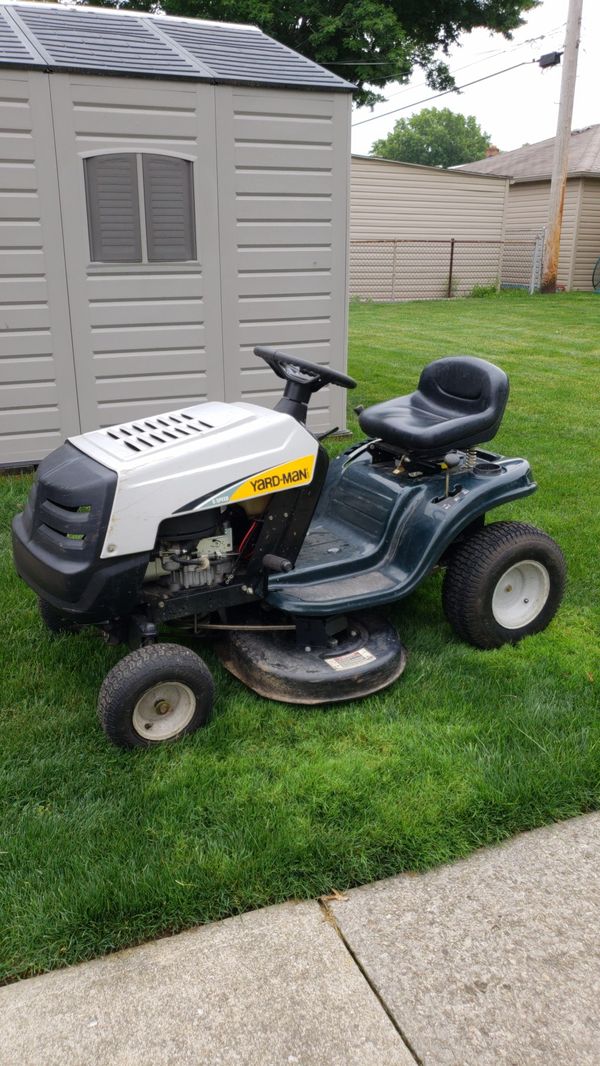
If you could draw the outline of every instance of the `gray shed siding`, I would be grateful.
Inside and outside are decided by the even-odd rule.
[[[10,70],[0,76],[0,462],[34,461],[55,447],[68,435],[79,432],[80,426],[77,409],[60,218],[57,177],[47,76]]]
[[[347,93],[225,86],[191,81],[162,81],[68,73],[7,71],[0,74],[2,121],[0,139],[0,241],[5,249],[0,297],[4,302],[0,340],[0,463],[37,461],[67,435],[150,414],[202,398],[244,399],[271,405],[281,391],[271,373],[251,354],[254,344],[270,343],[343,370],[346,359],[348,152],[350,98]],[[182,157],[193,161],[197,262],[107,264],[90,262],[83,165],[86,156],[108,152],[148,152]],[[344,424],[344,397],[340,390],[320,393],[311,424],[317,429]]]
[[[302,357],[342,369],[347,340],[347,306],[340,282],[345,286],[347,249],[347,195],[349,164],[349,103],[343,96],[224,88],[218,94],[217,127],[219,131],[219,214],[224,252],[221,259],[222,289],[231,299],[223,318],[224,345],[231,358],[226,361],[226,397],[272,406],[280,393],[280,382],[251,352],[256,343],[273,344]],[[319,430],[345,424],[345,391],[335,388],[321,390],[311,404],[312,425]]]

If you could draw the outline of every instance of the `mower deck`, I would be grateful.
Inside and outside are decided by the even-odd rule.
[[[226,669],[259,695],[270,699],[302,705],[317,705],[358,699],[387,687],[401,675],[406,665],[406,653],[393,626],[377,613],[370,612],[348,619],[348,628],[326,647],[313,647],[299,644],[294,632],[271,633],[233,632],[218,648],[219,657]]]

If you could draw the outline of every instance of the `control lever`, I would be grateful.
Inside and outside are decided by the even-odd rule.
[[[293,569],[293,565],[291,561],[287,559],[271,554],[266,554],[262,560],[263,567],[266,571],[276,573],[288,573]]]
[[[448,498],[450,493],[450,479],[451,471],[459,465],[461,460],[461,457],[459,453],[455,451],[451,451],[445,455],[442,464],[442,469],[445,469],[445,497]]]

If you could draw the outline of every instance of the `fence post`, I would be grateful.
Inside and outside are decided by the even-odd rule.
[[[451,299],[452,293],[453,267],[454,257],[455,239],[451,237],[450,244],[450,260],[449,264],[448,287],[447,296]]]
[[[532,294],[540,290],[541,286],[541,281],[544,247],[545,232],[543,231],[537,235],[535,242],[532,260],[532,269],[529,289],[529,293]]]
[[[392,274],[391,297],[392,302],[394,301],[395,295],[396,270],[397,264],[397,242],[398,241],[394,240],[393,245],[393,253]]]

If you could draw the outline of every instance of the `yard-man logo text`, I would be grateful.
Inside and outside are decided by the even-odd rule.
[[[306,468],[288,471],[280,475],[270,475],[250,480],[253,490],[258,493],[275,490],[281,487],[295,484],[299,482],[308,481],[310,477],[310,470]]]
[[[205,499],[199,509],[205,509],[212,506],[222,506],[230,503],[309,484],[312,480],[315,466],[315,455],[309,455],[263,470],[248,478],[216,494],[209,499]]]

